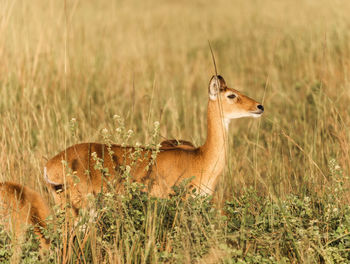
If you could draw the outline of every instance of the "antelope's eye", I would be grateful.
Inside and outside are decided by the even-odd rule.
[[[236,98],[236,95],[235,94],[231,94],[227,96],[228,98],[232,99]]]

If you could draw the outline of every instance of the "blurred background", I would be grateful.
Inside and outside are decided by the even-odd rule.
[[[251,186],[264,194],[283,196],[290,193],[320,193],[331,190],[334,183],[347,180],[338,178],[349,174],[350,162],[350,107],[350,16],[350,1],[307,0],[303,1],[252,0],[184,1],[150,1],[122,0],[118,1],[68,0],[64,1],[44,0],[0,0],[0,179],[16,181],[44,192],[42,175],[45,161],[71,144],[90,141],[102,141],[101,131],[104,127],[112,131],[115,127],[113,116],[117,114],[124,118],[126,128],[135,131],[130,144],[149,142],[154,121],[160,121],[161,137],[190,140],[197,146],[202,145],[206,137],[207,84],[215,72],[208,43],[212,45],[219,73],[224,77],[228,85],[263,103],[266,113],[259,119],[245,119],[233,121],[230,125],[228,166],[216,192],[218,198],[225,199]],[[76,117],[77,127],[72,133],[70,121]],[[341,174],[333,172],[341,170]]]

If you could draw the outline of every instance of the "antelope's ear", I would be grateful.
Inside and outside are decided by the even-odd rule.
[[[227,87],[225,81],[222,76],[218,75],[214,75],[211,79],[209,85],[208,91],[210,100],[216,100],[217,98],[217,96],[220,91],[224,91]]]

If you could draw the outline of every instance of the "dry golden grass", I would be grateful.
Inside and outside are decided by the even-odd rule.
[[[238,183],[245,185],[252,182],[284,192],[298,191],[311,181],[324,184],[327,177],[327,161],[334,157],[347,173],[349,169],[349,71],[350,50],[348,4],[342,1],[283,1],[256,2],[252,1],[218,1],[215,5],[203,1],[167,3],[132,1],[68,1],[64,2],[35,0],[30,2],[2,0],[0,45],[1,67],[1,171],[3,179],[12,179],[40,187],[44,157],[50,157],[70,144],[80,141],[100,140],[99,130],[112,124],[111,115],[118,114],[126,118],[126,127],[136,130],[135,141],[148,142],[150,125],[156,120],[161,121],[161,133],[164,137],[189,139],[200,145],[206,137],[206,120],[207,82],[214,71],[207,42],[211,40],[218,63],[219,71],[231,86],[239,88],[254,98],[264,101],[266,112],[261,121],[243,119],[233,123],[230,137],[233,141],[229,163],[230,170],[223,182],[230,193]],[[78,119],[79,131],[78,137],[71,137],[67,123],[73,117]]]
[[[229,157],[227,169],[218,186],[216,196],[221,201],[241,192],[242,187],[252,186],[263,194],[279,198],[291,193],[304,194],[315,191],[320,194],[332,191],[334,179],[330,178],[329,163],[334,159],[345,175],[349,175],[350,165],[350,16],[350,2],[337,0],[281,1],[274,0],[260,1],[221,0],[213,2],[201,0],[195,1],[87,1],[0,0],[0,179],[24,183],[46,195],[42,175],[44,161],[71,144],[83,141],[101,141],[100,129],[113,127],[112,115],[117,114],[125,118],[126,127],[135,130],[133,141],[148,143],[153,122],[160,121],[162,137],[192,140],[197,145],[202,144],[206,136],[207,84],[214,71],[207,40],[210,40],[215,54],[219,72],[231,87],[237,88],[253,98],[263,101],[266,111],[260,120],[243,119],[232,122],[230,133]],[[72,136],[69,127],[70,118],[77,118],[78,132]]]

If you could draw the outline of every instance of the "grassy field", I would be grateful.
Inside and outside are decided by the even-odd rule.
[[[50,255],[40,260],[55,263],[198,263],[346,263],[350,261],[350,211],[349,207],[350,137],[350,1],[307,0],[303,1],[252,0],[184,1],[106,1],[0,0],[0,181],[9,180],[25,184],[37,190],[53,204],[43,181],[43,167],[46,160],[70,145],[78,142],[103,141],[102,129],[115,130],[114,114],[124,117],[125,129],[134,131],[130,144],[151,142],[154,121],[160,121],[160,137],[191,140],[197,147],[204,142],[206,135],[207,86],[211,76],[215,73],[208,44],[209,39],[216,58],[218,70],[230,87],[236,88],[264,104],[265,112],[261,119],[243,119],[232,122],[230,129],[228,165],[217,187],[214,198],[218,207],[226,213],[223,217],[206,197],[193,197],[187,201],[182,200],[182,187],[170,200],[159,200],[147,197],[136,188],[129,196],[119,197],[114,194],[100,197],[96,205],[100,209],[98,225],[89,224],[85,217],[68,238],[64,232],[64,213],[56,212],[56,221],[63,223],[57,232],[47,233],[53,242]],[[23,248],[24,255],[13,256],[27,263],[35,263],[39,258],[30,239]],[[11,247],[3,236],[0,260],[9,259]],[[112,133],[112,140],[120,144],[120,139]],[[77,119],[73,130],[71,119]]]

